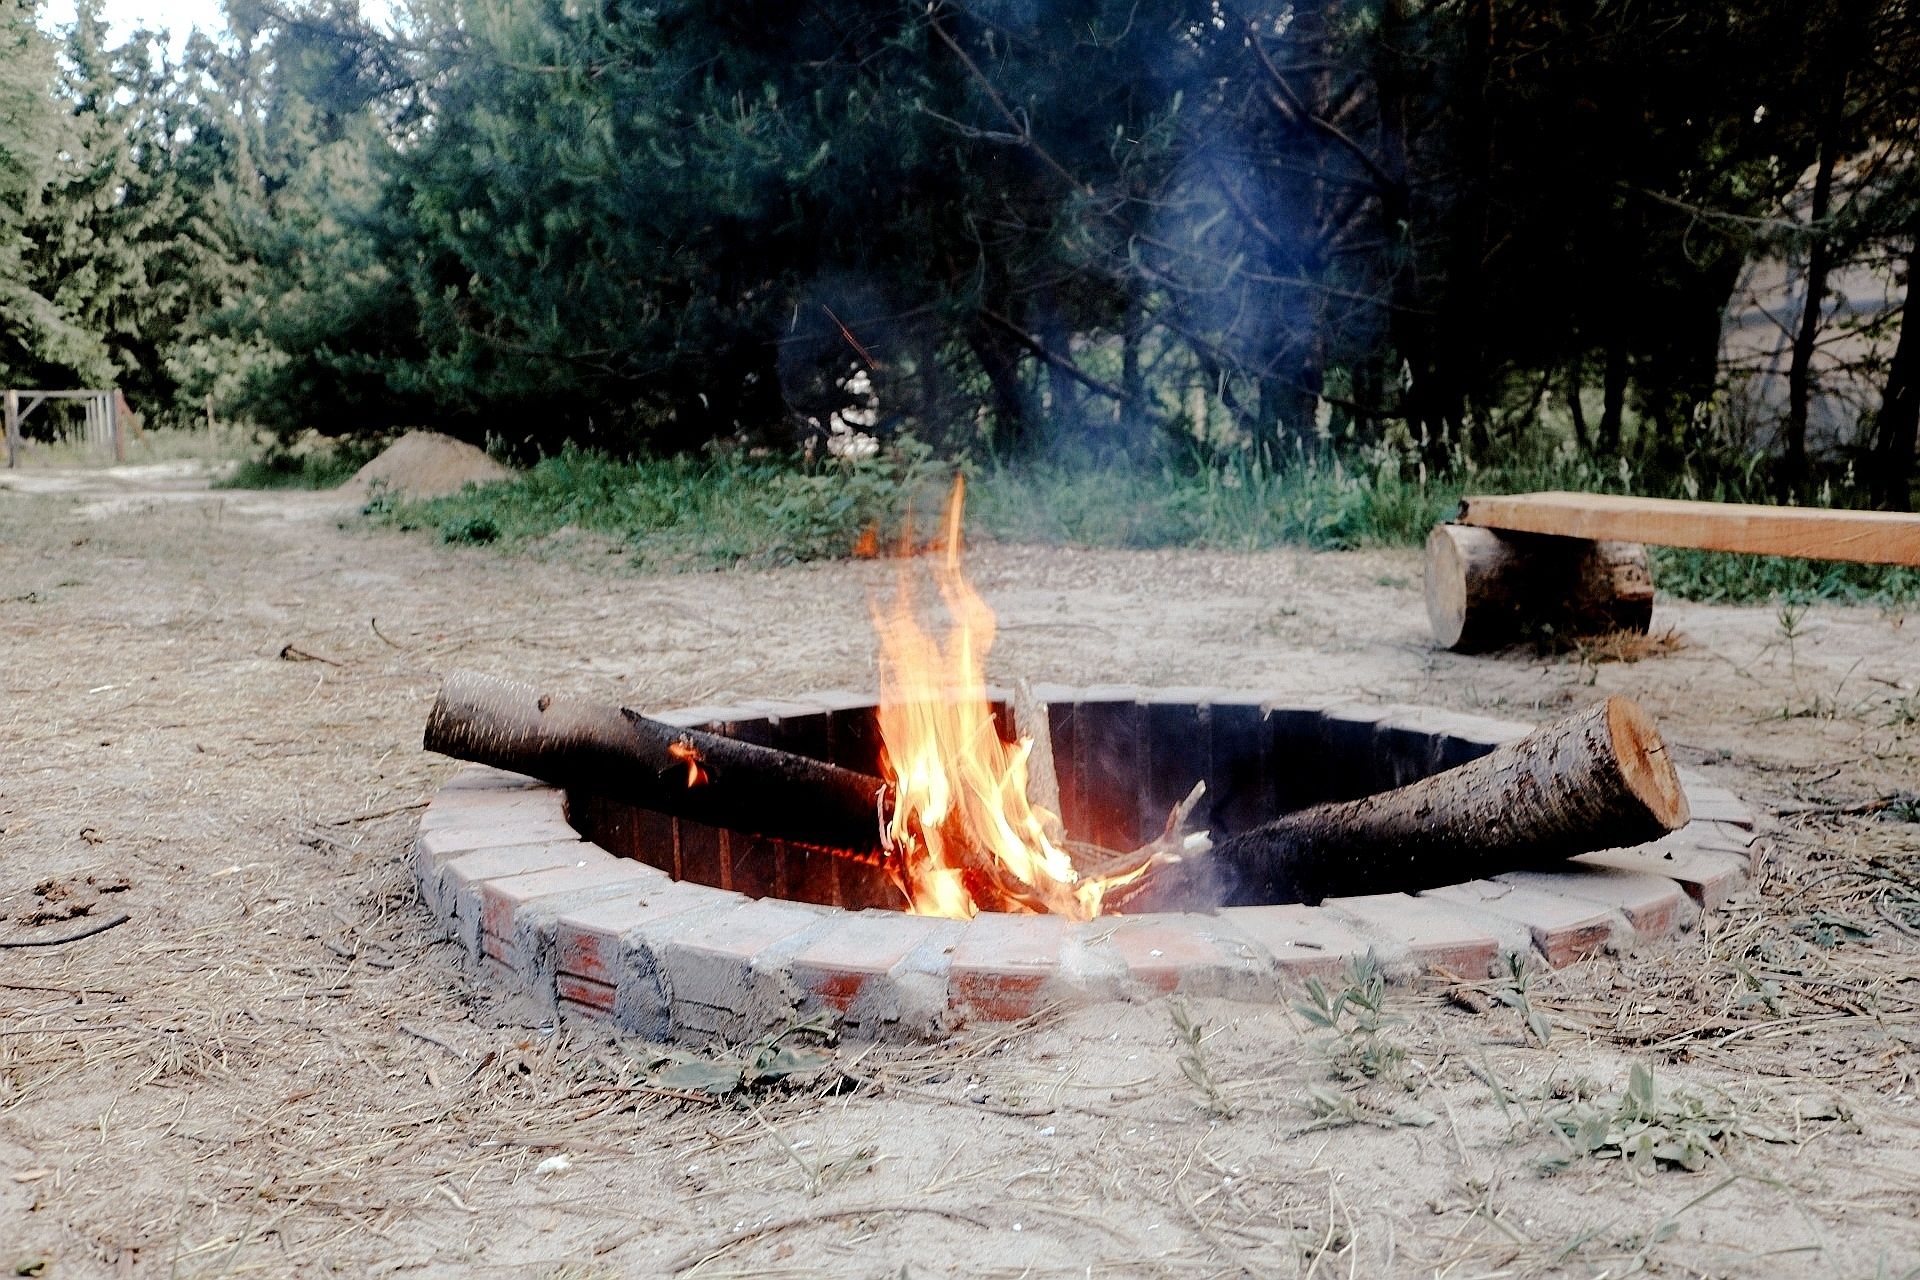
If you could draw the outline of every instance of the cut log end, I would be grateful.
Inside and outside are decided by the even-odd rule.
[[[1466,653],[1500,648],[1540,634],[1575,635],[1621,630],[1645,634],[1650,624],[1654,590],[1645,550],[1641,544],[1510,533],[1458,524],[1440,524],[1430,533],[1426,547],[1425,596],[1432,632],[1440,647]]]
[[[1650,715],[1635,701],[1614,694],[1606,700],[1605,720],[1623,782],[1652,818],[1668,831],[1679,829],[1690,820],[1690,806],[1673,760]]]

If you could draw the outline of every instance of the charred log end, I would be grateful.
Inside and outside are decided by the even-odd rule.
[[[1439,524],[1430,533],[1426,546],[1425,595],[1432,632],[1439,647],[1459,652],[1479,652],[1503,647],[1548,630],[1560,635],[1594,634],[1622,630],[1644,634],[1649,628],[1655,587],[1644,547],[1636,543],[1505,532],[1474,526]]]
[[[1671,756],[1650,715],[1635,701],[1616,695],[1607,698],[1605,716],[1623,782],[1651,819],[1668,832],[1679,829],[1690,820],[1690,806]]]

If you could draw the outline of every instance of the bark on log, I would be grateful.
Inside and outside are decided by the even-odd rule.
[[[1499,648],[1539,634],[1577,635],[1622,630],[1645,633],[1650,623],[1654,589],[1645,549],[1641,544],[1505,532],[1465,525],[1436,525],[1427,542],[1425,589],[1427,607],[1435,641],[1443,648],[1467,653]]]
[[[527,775],[562,787],[587,789],[617,800],[709,825],[824,849],[864,855],[880,854],[883,780],[798,755],[705,732],[671,726],[622,708],[543,692],[535,686],[476,673],[448,674],[425,727],[425,749]]]
[[[1219,906],[1320,901],[1324,898],[1385,892],[1409,892],[1547,864],[1587,852],[1639,844],[1676,830],[1689,820],[1688,802],[1653,721],[1635,702],[1616,696],[1574,716],[1550,724],[1481,758],[1398,789],[1352,801],[1304,809],[1215,845],[1208,854],[1157,869],[1123,904],[1123,910],[1208,910]]]

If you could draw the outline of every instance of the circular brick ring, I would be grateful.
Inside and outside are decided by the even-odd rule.
[[[1427,891],[1220,910],[1217,914],[1142,914],[1075,923],[1061,917],[984,913],[967,922],[901,913],[864,866],[611,804],[477,765],[452,778],[426,808],[415,849],[415,872],[427,904],[488,975],[573,1017],[607,1020],[650,1039],[757,1036],[795,1016],[827,1008],[859,1035],[935,1036],[969,1020],[1013,1020],[1042,1007],[1185,993],[1261,1001],[1284,1000],[1305,977],[1331,975],[1368,952],[1401,977],[1436,966],[1464,976],[1487,977],[1506,952],[1532,953],[1554,966],[1684,931],[1745,881],[1756,852],[1752,813],[1734,795],[1682,769],[1694,820],[1660,842],[1576,858],[1560,870],[1518,872]],[[1073,793],[1095,776],[1139,777],[1138,830],[1185,792],[1196,754],[1210,761],[1214,820],[1236,828],[1232,805],[1267,811],[1393,787],[1484,754],[1532,726],[1424,708],[1296,699],[1224,690],[1039,687],[1050,714],[1069,830],[1116,821]],[[871,768],[875,751],[872,697],[830,692],[775,702],[689,708],[659,718]],[[1153,764],[1176,743],[1186,773]],[[1126,822],[1100,834],[1124,842]]]

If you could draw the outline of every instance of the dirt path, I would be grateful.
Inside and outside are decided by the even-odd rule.
[[[636,1092],[649,1051],[494,1000],[429,933],[401,860],[418,806],[448,769],[416,748],[437,669],[478,665],[657,706],[873,683],[866,599],[891,571],[871,564],[657,578],[459,550],[361,528],[331,495],[209,494],[179,471],[0,481],[0,938],[57,936],[124,912],[126,925],[63,947],[0,950],[0,1266],[43,1275],[412,1274],[569,1276],[692,1275],[1039,1276],[1909,1275],[1920,1265],[1920,1137],[1913,1103],[1920,1015],[1920,828],[1880,814],[1798,813],[1779,830],[1770,878],[1733,911],[1672,947],[1539,977],[1525,995],[1553,1026],[1544,1049],[1488,985],[1392,990],[1384,1027],[1331,1039],[1289,1011],[1194,1001],[1205,1040],[1184,1071],[1166,1003],[1087,1011],[858,1062],[891,1090],[771,1092],[734,1107]],[[1772,608],[1661,607],[1688,645],[1638,663],[1452,658],[1428,649],[1414,555],[1094,553],[986,547],[974,575],[1004,621],[992,671],[1042,680],[1239,685],[1347,693],[1533,718],[1619,690],[1643,699],[1690,762],[1762,807],[1844,807],[1920,788],[1920,622],[1868,609],[1819,608],[1784,622]],[[1634,1062],[1652,1067],[1672,1136],[1712,1141],[1704,1172],[1633,1172],[1618,1160],[1568,1159],[1555,1120],[1588,1118],[1597,1145],[1631,1136],[1616,1102]],[[1328,1050],[1406,1081],[1345,1088]]]

